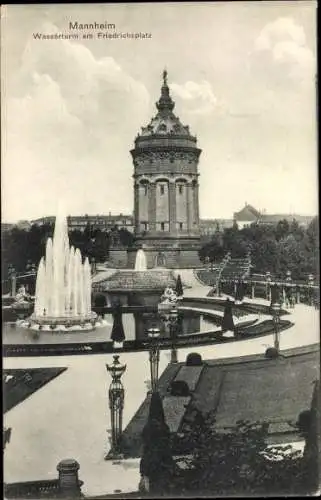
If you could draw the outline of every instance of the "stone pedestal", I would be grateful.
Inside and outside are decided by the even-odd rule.
[[[57,465],[57,469],[59,473],[59,486],[62,496],[69,498],[73,498],[81,496],[81,484],[78,478],[78,471],[80,467],[78,462],[73,459],[64,459]]]
[[[157,266],[157,260],[160,253],[162,254],[164,265],[163,267],[170,269],[181,269],[196,268],[201,265],[198,252],[200,247],[199,240],[196,239],[179,243],[175,242],[177,241],[169,240],[154,239],[149,241],[145,240],[137,240],[137,244],[127,250],[127,267],[133,269],[135,265],[136,254],[139,248],[143,249],[146,256],[148,270]]]
[[[16,296],[17,290],[17,282],[16,275],[12,275],[11,278],[11,296],[14,297]]]

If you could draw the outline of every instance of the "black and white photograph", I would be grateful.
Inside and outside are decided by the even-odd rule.
[[[1,204],[3,458],[4,499],[58,499],[286,497],[320,495],[321,474],[319,226],[317,112],[317,1],[249,1],[10,4],[1,6]]]

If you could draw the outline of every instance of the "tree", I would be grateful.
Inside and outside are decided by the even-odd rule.
[[[176,438],[175,448],[177,454],[191,455],[185,458],[186,473],[183,477],[183,481],[177,482],[176,493],[200,496],[206,495],[211,496],[264,496],[274,494],[288,494],[307,493],[315,488],[308,478],[307,463],[298,451],[293,450],[292,446],[275,446],[272,451],[267,448],[268,424],[238,421],[234,427],[221,432],[215,431],[215,422],[214,411],[204,414],[197,408],[196,403],[192,401],[189,420],[185,419],[180,436]]]
[[[261,239],[256,239],[253,245],[251,254],[252,262],[255,271],[260,273],[264,273],[268,271],[278,275],[279,271],[279,251],[277,242],[273,236],[263,235]]]
[[[207,256],[210,262],[214,262],[219,260],[223,258],[224,254],[224,249],[222,243],[222,239],[221,234],[215,233],[212,237],[210,241],[208,242],[200,249],[199,254],[201,261],[204,262]]]
[[[183,288],[180,273],[177,277],[175,290],[178,297],[182,297],[183,295]]]
[[[290,230],[289,232],[296,238],[294,239],[301,240],[304,236],[304,230],[302,226],[300,226],[296,219],[293,219],[293,220],[290,225]]]
[[[175,469],[175,463],[172,456],[170,432],[169,428],[165,421],[164,411],[161,398],[158,392],[153,392],[151,396],[150,406],[148,420],[142,432],[143,448],[142,457],[140,463],[140,472],[143,477],[148,477],[150,487],[148,492],[162,495],[168,492]]]
[[[289,234],[290,230],[290,226],[287,220],[285,219],[278,221],[276,228],[275,235],[277,241],[285,237]]]
[[[291,271],[292,278],[296,279],[300,277],[304,272],[306,255],[305,256],[304,241],[298,241],[293,234],[289,234],[289,235],[282,239],[278,242],[279,264],[279,269],[281,276],[285,277],[287,270]]]
[[[231,302],[228,298],[225,303],[224,316],[223,315],[222,326],[222,331],[234,331],[235,327],[234,328],[234,323],[232,311],[232,304]]]
[[[252,224],[240,230],[235,227],[225,229],[222,238],[222,245],[215,235],[210,242],[205,243],[199,252],[200,258],[204,262],[207,258],[211,261],[220,259],[230,251],[232,258],[243,258],[250,252],[254,272],[263,273],[268,271],[280,277],[284,277],[287,270],[291,270],[293,279],[306,278],[309,273],[315,274],[319,272],[319,248],[318,217],[315,217],[306,229],[294,219],[290,225],[286,219],[280,221],[275,225]]]
[[[126,229],[124,228],[120,228],[118,232],[119,234],[119,240],[122,246],[128,247],[132,246],[134,241],[134,237],[132,233]]]
[[[100,231],[102,230],[97,230],[94,237],[93,245],[92,250],[92,255],[94,259],[95,257],[96,262],[103,262],[108,259],[110,244],[110,235],[105,232]]]
[[[125,336],[124,329],[122,321],[122,316],[121,305],[119,304],[114,308],[113,315],[113,325],[111,335],[111,339],[115,342],[122,342],[125,340]]]

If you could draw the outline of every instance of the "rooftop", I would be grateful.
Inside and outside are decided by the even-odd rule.
[[[233,217],[237,220],[242,221],[255,221],[260,218],[261,215],[259,211],[258,211],[252,206],[248,204],[244,204],[246,205],[238,212],[235,212]]]
[[[166,69],[163,73],[163,84],[161,88],[161,95],[156,105],[158,111],[157,115],[153,118],[147,126],[143,127],[140,135],[142,137],[155,135],[167,135],[167,134],[190,137],[189,128],[190,127],[182,125],[178,117],[174,115],[173,111],[175,104],[171,97],[167,81],[167,72]]]
[[[310,409],[315,382],[319,376],[319,350],[316,345],[307,352],[301,349],[283,352],[284,357],[274,360],[267,359],[262,355],[247,356],[246,361],[236,358],[225,360],[205,361],[203,366],[187,366],[182,363],[168,366],[162,376],[159,389],[162,396],[166,422],[174,434],[181,432],[185,423],[191,419],[191,409],[189,405],[191,398],[195,400],[197,408],[204,413],[215,410],[215,428],[219,433],[235,427],[238,420],[268,424],[268,444],[276,444],[302,441],[302,438],[294,428],[300,412]],[[124,451],[131,457],[139,457],[141,452],[141,430],[148,417],[149,399],[146,399],[124,432]],[[191,397],[170,396],[170,385],[173,380],[184,380],[190,388]]]

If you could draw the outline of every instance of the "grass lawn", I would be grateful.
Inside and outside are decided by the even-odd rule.
[[[4,396],[3,401],[4,409],[4,413],[8,411],[27,398],[36,391],[66,370],[68,368],[36,368],[34,369],[8,369],[3,371],[3,388]]]

